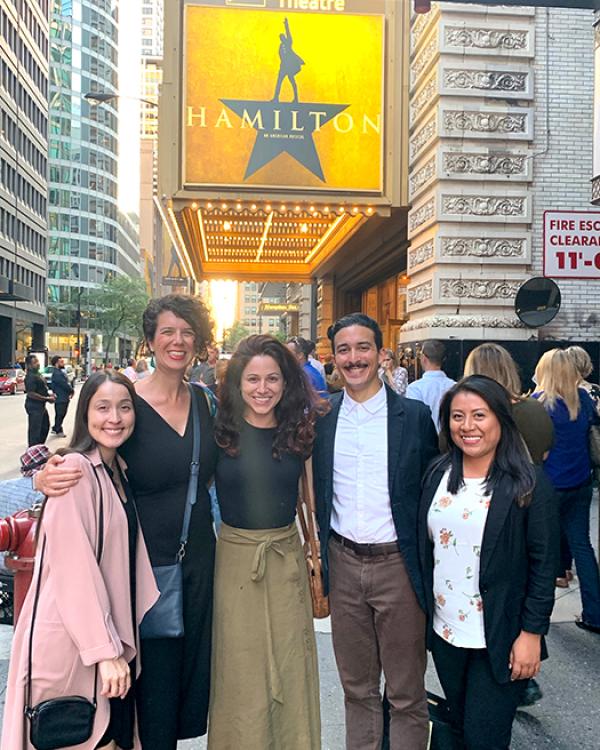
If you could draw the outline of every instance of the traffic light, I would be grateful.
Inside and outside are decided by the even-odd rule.
[[[90,345],[89,334],[85,334],[83,340],[83,351],[86,355],[89,353]]]

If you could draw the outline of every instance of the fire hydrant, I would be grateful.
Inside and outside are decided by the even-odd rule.
[[[40,514],[40,506],[36,505],[29,509],[17,511],[13,515],[0,520],[0,552],[6,552],[5,559],[6,568],[14,572],[14,583],[13,606],[14,616],[12,624],[16,625],[23,603],[32,580],[36,547],[36,532],[37,520]]]

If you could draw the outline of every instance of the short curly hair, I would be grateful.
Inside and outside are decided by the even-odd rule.
[[[202,353],[212,341],[213,333],[213,322],[207,307],[201,300],[190,295],[176,294],[171,294],[150,300],[143,314],[143,330],[145,339],[148,344],[155,338],[159,314],[168,311],[187,322],[193,330],[195,335],[195,345],[198,353]]]

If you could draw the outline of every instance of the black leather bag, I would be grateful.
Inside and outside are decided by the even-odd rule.
[[[92,700],[79,696],[70,696],[45,700],[31,707],[32,655],[34,627],[40,591],[43,562],[46,544],[45,538],[42,547],[38,577],[32,614],[32,620],[29,639],[28,670],[25,716],[30,720],[30,742],[36,750],[57,750],[86,742],[92,736],[97,703],[97,689],[98,667],[94,669],[94,691]],[[98,538],[96,558],[99,565],[103,547],[103,503],[102,488],[95,467],[92,466],[99,488]],[[52,644],[43,644],[48,648]]]
[[[80,696],[46,700],[27,710],[26,715],[30,721],[30,742],[38,750],[55,750],[80,744],[86,741],[91,737],[93,729],[96,709],[96,702]]]
[[[183,604],[183,563],[188,537],[192,509],[197,499],[197,490],[199,471],[200,443],[200,423],[199,408],[192,387],[190,387],[193,428],[193,439],[192,456],[183,525],[180,540],[180,546],[173,564],[153,567],[153,571],[160,594],[159,598],[152,608],[145,615],[140,625],[140,638],[145,639],[170,638],[180,638],[184,636]]]
[[[458,733],[451,722],[452,715],[446,700],[428,691],[427,696],[430,726],[430,734],[428,750],[461,750],[463,746]]]

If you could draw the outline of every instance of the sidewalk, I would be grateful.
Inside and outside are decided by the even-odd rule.
[[[545,696],[539,704],[519,711],[514,726],[512,746],[514,750],[597,750],[600,746],[600,703],[599,699],[600,651],[600,637],[579,630],[572,622],[581,609],[577,581],[567,590],[558,590],[557,601],[548,640],[550,659],[544,663],[539,681]],[[323,750],[344,750],[344,720],[343,697],[336,670],[331,640],[329,620],[316,622],[320,669]],[[3,705],[12,630],[9,626],[0,626],[0,713]],[[177,750],[205,750],[206,739],[182,741]],[[426,681],[428,689],[441,692],[433,667],[429,664]]]

